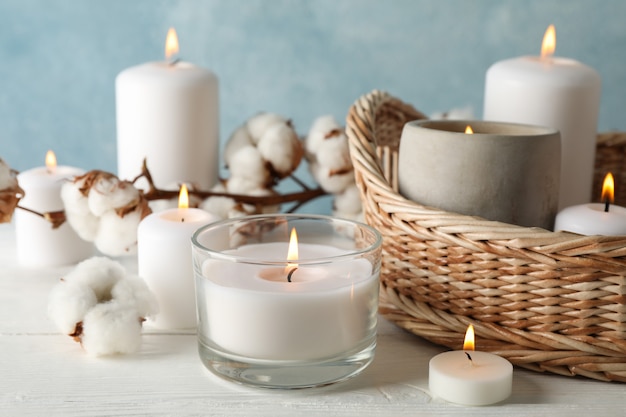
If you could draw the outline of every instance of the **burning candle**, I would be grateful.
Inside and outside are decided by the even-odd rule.
[[[20,202],[20,206],[27,210],[17,209],[15,213],[16,249],[18,262],[24,266],[41,267],[68,265],[78,262],[92,255],[94,250],[92,244],[81,239],[66,221],[59,228],[53,228],[51,223],[35,213],[41,214],[65,210],[60,194],[63,182],[83,173],[80,169],[67,166],[57,166],[57,161],[54,152],[48,151],[45,160],[45,167],[39,167],[20,173],[17,177],[19,185],[25,191],[25,196]]]
[[[377,232],[367,226],[352,222],[320,216],[256,216],[217,223],[199,230],[194,236],[194,259],[199,323],[198,330],[200,355],[206,366],[214,372],[249,384],[287,388],[311,386],[333,382],[358,373],[372,360],[375,344],[379,270],[380,266],[380,238]],[[235,372],[237,367],[245,368],[247,372]]]
[[[218,82],[216,76],[208,70],[173,58],[178,52],[178,41],[175,30],[170,29],[166,41],[166,62],[151,62],[129,68],[121,72],[116,79],[116,101],[118,176],[123,179],[133,179],[140,173],[144,157],[156,185],[163,188],[175,183],[188,182],[205,189],[212,187],[217,180],[218,170]],[[146,182],[139,182],[139,186],[144,186]]]
[[[560,145],[558,132],[552,128],[506,123],[479,121],[438,120],[411,121],[405,125],[401,136],[398,165],[399,192],[405,197],[421,204],[457,213],[479,216],[489,220],[500,221],[530,227],[534,226],[552,229],[558,208]]]
[[[218,219],[204,210],[188,208],[188,190],[184,184],[180,191],[178,208],[166,210],[151,214],[141,221],[137,230],[138,246],[138,273],[145,281],[157,298],[159,305],[159,313],[150,323],[159,328],[195,328],[196,321],[195,295],[191,254],[191,237],[198,228]]]
[[[489,120],[522,123],[553,127],[560,131],[562,141],[559,209],[572,205],[584,203],[590,200],[592,187],[601,81],[596,71],[575,60],[553,56],[556,45],[556,38],[554,27],[550,26],[545,34],[540,57],[525,56],[498,62],[489,68],[486,75],[484,112],[484,119]]]
[[[444,352],[432,358],[429,363],[429,388],[431,393],[447,401],[459,404],[476,406],[493,404],[504,400],[510,396],[512,389],[512,380],[513,368],[510,362],[503,358],[494,354],[474,350],[474,331],[473,326],[469,325],[466,333],[463,351]]]
[[[619,206],[613,205],[614,199],[614,179],[612,174],[608,173],[605,177],[603,184],[601,198],[602,203],[591,203],[573,206],[565,208],[557,215],[555,223],[555,231],[567,231],[584,235],[607,235],[626,236],[626,208]]]

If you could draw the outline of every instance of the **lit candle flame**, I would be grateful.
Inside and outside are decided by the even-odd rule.
[[[467,125],[465,130],[465,134],[472,134],[474,133],[473,130],[470,125]]]
[[[182,184],[180,189],[179,196],[178,204],[178,208],[185,209],[189,208],[189,198],[187,186],[184,184]]]
[[[48,172],[53,174],[56,170],[57,164],[57,160],[55,154],[52,150],[48,150],[45,157],[45,164]]]
[[[475,349],[475,336],[474,329],[472,324],[470,324],[467,329],[465,336],[463,347],[463,350],[469,350],[474,351]]]
[[[169,60],[173,57],[178,54],[179,50],[179,44],[177,34],[174,28],[170,28],[167,33],[165,45],[165,56],[166,60]]]
[[[544,36],[542,43],[541,52],[541,58],[547,58],[553,56],[556,46],[556,33],[554,25],[551,24],[547,29]]]
[[[287,260],[290,261],[297,261],[299,257],[298,250],[298,241],[296,229],[292,227],[288,249]],[[297,269],[298,265],[297,263],[288,262],[285,269],[285,273],[290,274],[293,270]]]
[[[609,172],[605,177],[603,183],[601,197],[601,201],[603,202],[614,203],[614,179],[613,174]]]

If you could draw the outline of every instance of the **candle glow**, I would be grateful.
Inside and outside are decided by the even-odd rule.
[[[547,29],[544,35],[541,48],[541,59],[552,57],[555,51],[556,45],[556,34],[554,25],[551,24]]]
[[[473,130],[470,125],[467,125],[465,131],[466,134],[472,134],[474,133]]]
[[[166,60],[170,60],[174,56],[178,54],[179,50],[179,44],[177,34],[174,28],[170,28],[167,33],[165,45],[165,56]]]
[[[45,157],[45,163],[47,171],[47,172],[52,173],[56,172],[57,162],[57,160],[55,154],[52,150],[48,150]]]
[[[182,209],[186,209],[189,208],[189,201],[188,190],[186,184],[182,183],[179,194],[178,204],[178,208]]]
[[[603,182],[601,197],[601,202],[605,202],[614,203],[614,179],[613,175],[609,171],[606,175]]]
[[[474,329],[472,324],[470,324],[467,329],[466,332],[463,346],[463,350],[469,350],[474,351],[475,349],[475,334]]]

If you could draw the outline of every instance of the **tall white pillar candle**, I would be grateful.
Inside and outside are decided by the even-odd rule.
[[[489,68],[486,75],[484,106],[484,119],[488,120],[532,124],[556,128],[560,131],[562,140],[559,208],[588,202],[591,198],[597,129],[597,121],[601,89],[601,81],[597,71],[572,59],[553,57],[547,52],[545,56],[540,57],[530,56],[519,57],[498,62]]]
[[[218,172],[219,129],[218,78],[210,71],[187,62],[162,62],[146,63],[126,69],[116,77],[117,156],[118,162],[118,176],[122,179],[132,179],[141,173],[142,163],[145,157],[156,186],[167,187],[174,183],[191,183],[205,190],[211,187],[217,182]],[[139,187],[143,186],[146,182],[138,182]]]
[[[18,261],[21,265],[35,267],[59,266],[72,264],[87,258],[93,254],[94,250],[92,244],[81,239],[66,221],[60,227],[53,229],[52,224],[38,215],[18,208],[14,213],[16,233],[16,249]],[[50,152],[46,158],[48,166],[35,168],[20,173],[17,178],[20,186],[25,191],[25,196],[20,202],[20,206],[40,213],[60,211],[65,209],[60,194],[63,182],[83,173],[80,169],[67,166],[56,166],[56,158]]]
[[[170,329],[194,328],[196,324],[196,312],[194,278],[192,263],[191,236],[200,227],[217,220],[214,216],[204,210],[189,208],[175,208],[151,214],[141,221],[138,228],[138,273],[145,281],[157,298],[159,305],[159,312],[150,323],[159,328]]]

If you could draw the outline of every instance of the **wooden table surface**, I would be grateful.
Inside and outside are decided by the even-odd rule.
[[[318,389],[286,391],[246,388],[221,379],[205,369],[198,358],[195,333],[168,332],[145,328],[141,350],[133,355],[99,358],[88,356],[69,336],[60,335],[46,313],[48,293],[58,279],[71,268],[28,269],[16,263],[13,226],[0,223],[0,416],[183,416],[192,415],[215,416],[288,416],[307,415],[340,416],[455,416],[626,416],[626,385],[537,373],[516,368],[514,372],[513,393],[505,402],[487,407],[465,407],[447,403],[431,396],[428,390],[428,360],[444,349],[406,332],[381,318],[379,322],[378,345],[374,362],[360,375],[348,381]],[[130,270],[136,270],[136,259],[128,258],[123,263]]]

